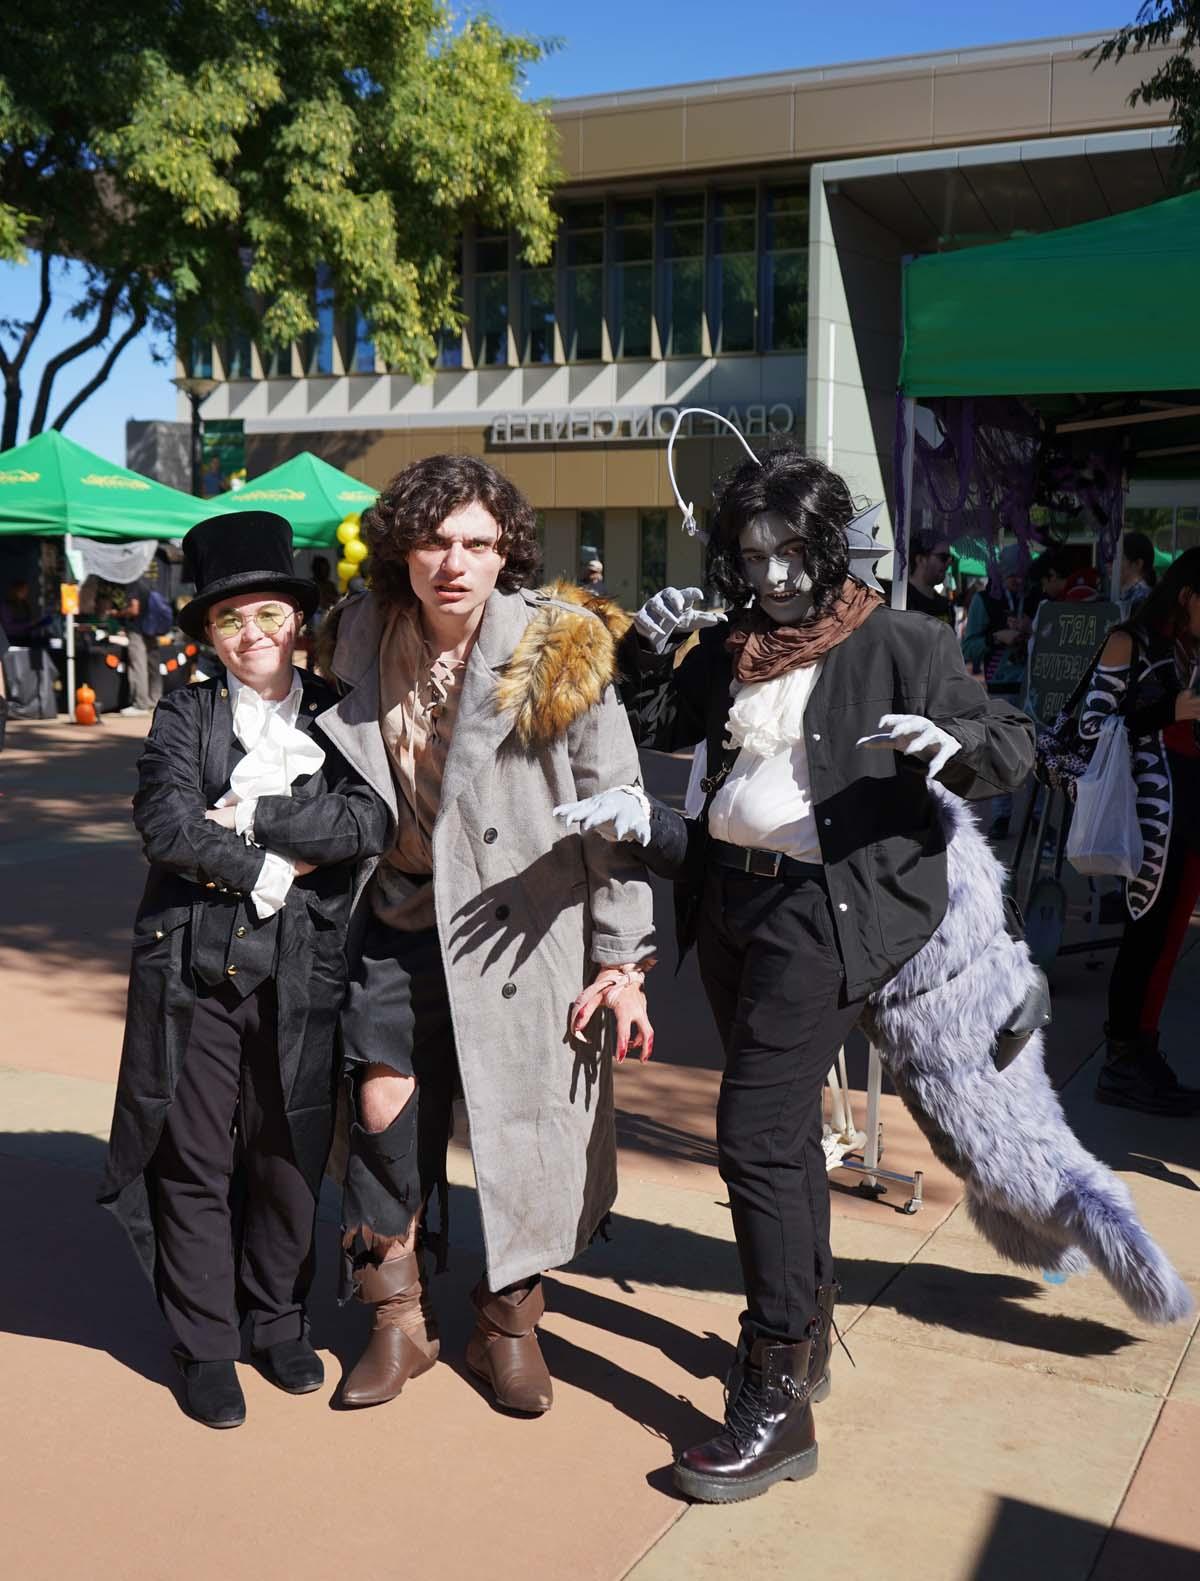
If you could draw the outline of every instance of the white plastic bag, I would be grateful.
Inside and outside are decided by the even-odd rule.
[[[1121,716],[1110,717],[1103,725],[1088,767],[1076,782],[1076,800],[1065,855],[1078,872],[1085,875],[1113,875],[1131,879],[1137,876],[1143,861],[1143,841],[1136,810],[1136,794],[1127,729]]]

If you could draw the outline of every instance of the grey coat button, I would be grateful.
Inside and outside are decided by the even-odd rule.
[[[227,688],[222,687],[220,690],[220,698],[228,698],[229,693]]]
[[[482,836],[484,843],[490,844],[495,842],[498,837],[498,831],[493,827],[489,827],[484,831]]]
[[[504,999],[511,999],[516,995],[517,989],[515,983],[508,982],[503,985],[501,992]]]
[[[235,931],[235,935],[238,939],[244,937],[246,933],[246,928],[243,926],[239,926]]]

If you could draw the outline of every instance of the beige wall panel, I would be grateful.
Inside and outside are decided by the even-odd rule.
[[[710,507],[715,466],[714,459],[714,445],[711,439],[700,438],[679,441],[674,452],[677,478],[684,502],[693,504],[698,513]],[[666,477],[665,448],[661,464],[667,498],[659,496],[658,503],[662,505],[674,504]]]
[[[537,509],[550,509],[557,504],[555,492],[555,455],[553,450],[509,451],[501,449],[488,454],[488,460],[507,475]]]
[[[455,429],[453,449],[455,453],[467,455],[485,456],[485,429],[474,426]]]
[[[684,108],[681,104],[662,108],[633,109],[617,112],[594,112],[581,117],[580,174],[586,178],[629,172],[677,168],[683,161]]]
[[[699,536],[689,536],[679,524],[678,510],[668,514],[667,561],[668,583],[675,587],[703,586],[704,545]]]
[[[409,430],[377,431],[372,435],[365,436],[371,441],[361,458],[363,480],[379,489],[411,459],[409,444]]]
[[[573,580],[577,577],[577,516],[574,511],[548,510],[544,516],[544,547],[543,580],[548,582],[561,578]]]
[[[972,141],[1046,131],[1049,125],[1051,88],[1049,60],[1000,66],[992,64],[975,68],[943,68],[934,73],[934,142]]]
[[[661,464],[662,447],[655,446],[645,448],[611,447],[606,454],[606,505],[613,506],[650,507],[657,496],[657,469]]]
[[[795,96],[795,128],[793,152],[799,157],[820,156],[864,149],[922,148],[930,145],[932,124],[932,72],[924,71],[917,74],[893,77],[878,77],[864,83],[843,82],[827,86],[797,89]]]
[[[556,134],[558,160],[565,179],[570,180],[581,175],[580,160],[580,117],[576,115],[553,116],[552,125]]]
[[[1127,102],[1129,94],[1157,70],[1168,52],[1156,50],[1137,55],[1127,55],[1121,63],[1111,61],[1094,69],[1094,62],[1066,54],[1055,55],[1052,64],[1051,131],[1058,132],[1100,128],[1164,124],[1166,117],[1162,105],[1131,107]]]
[[[554,505],[576,509],[600,509],[606,505],[604,450],[597,446],[560,449],[556,453],[555,492]]]
[[[638,517],[635,509],[611,509],[606,512],[605,525],[605,582],[611,596],[625,608],[632,611],[638,607]]]
[[[687,108],[685,152],[688,166],[729,164],[748,159],[789,154],[791,142],[791,94],[786,92],[722,98],[705,101],[693,101]]]

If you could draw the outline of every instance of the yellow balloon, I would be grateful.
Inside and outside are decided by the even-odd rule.
[[[336,530],[336,538],[340,544],[345,545],[359,538],[359,525],[360,519],[357,513],[343,519],[339,524]]]
[[[338,574],[344,584],[357,574],[357,565],[353,562],[347,559],[343,559],[338,562]]]
[[[343,548],[343,557],[345,561],[358,565],[362,563],[368,556],[369,552],[368,547],[360,537],[346,543]]]

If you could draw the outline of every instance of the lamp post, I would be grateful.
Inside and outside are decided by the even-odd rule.
[[[185,375],[174,377],[170,382],[189,399],[191,410],[191,429],[190,440],[191,462],[191,493],[199,498],[201,491],[202,455],[201,440],[202,428],[199,407],[217,388],[220,381],[210,377]]]

